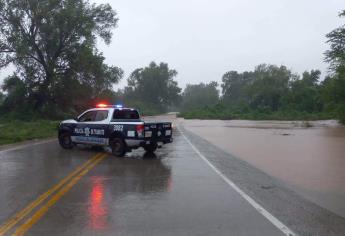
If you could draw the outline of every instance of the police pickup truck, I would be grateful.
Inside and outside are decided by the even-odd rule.
[[[109,105],[99,104],[96,108],[90,109],[84,112],[75,119],[62,121],[59,126],[58,135],[59,142],[62,148],[70,149],[77,144],[85,144],[95,146],[110,146],[113,155],[120,157],[124,156],[126,152],[142,147],[148,152],[154,152],[159,145],[173,142],[172,133],[172,122],[146,122],[141,119],[138,110],[130,108],[124,108],[118,105]]]

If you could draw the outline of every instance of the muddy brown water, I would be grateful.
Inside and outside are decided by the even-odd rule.
[[[338,125],[336,121],[322,121],[312,122],[308,124],[301,122],[254,121],[225,121],[193,120],[180,120],[181,123],[189,130],[228,152],[244,160],[265,172],[285,182],[288,186],[301,195],[319,205],[345,217],[345,127]],[[312,127],[306,128],[311,125]]]

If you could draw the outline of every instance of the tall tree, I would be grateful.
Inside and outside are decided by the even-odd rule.
[[[37,108],[53,103],[64,106],[65,102],[59,102],[70,95],[73,89],[79,90],[85,88],[92,96],[96,96],[103,91],[110,89],[112,84],[118,82],[122,73],[120,68],[104,65],[104,57],[95,48],[97,38],[103,39],[105,43],[109,44],[112,37],[112,30],[117,24],[116,12],[107,4],[91,4],[85,0],[0,0],[0,69],[13,63],[17,70],[15,75],[24,82],[28,90],[29,97]]]
[[[173,79],[177,76],[177,71],[169,68],[168,64],[164,63],[160,63],[158,66],[155,62],[151,62],[148,67],[136,69],[130,76],[128,80],[128,86],[125,90],[126,96],[131,99],[138,100],[148,105],[153,108],[163,111],[167,109],[168,106],[175,105],[179,102],[180,96],[181,88],[178,87],[178,83]]]
[[[282,98],[287,94],[289,82],[293,75],[285,66],[279,66],[262,64],[257,66],[254,72],[255,79],[252,84],[249,92],[251,99],[250,105],[254,108],[264,107],[269,109],[273,111],[276,111],[280,109],[282,105]]]
[[[254,73],[252,72],[247,72],[239,73],[236,71],[229,71],[224,74],[222,78],[222,83],[221,88],[222,86],[223,100],[224,102],[229,105],[238,105],[242,103],[248,103],[250,102],[250,98],[248,92],[248,88],[253,81],[254,79]]]
[[[325,36],[328,38],[327,43],[331,44],[330,45],[330,49],[325,52],[326,60],[326,61],[330,63],[330,69],[337,73],[344,75],[345,75],[345,25],[343,25],[335,29]],[[345,10],[339,14],[339,17],[345,17]]]
[[[327,78],[323,83],[323,98],[328,102],[327,107],[334,107],[337,111],[339,115],[340,120],[345,124],[345,24],[335,29],[328,34],[326,36],[330,45],[330,49],[325,52],[325,57],[326,61],[330,63],[330,68],[333,72],[333,75]],[[339,13],[339,17],[345,17],[345,10]]]
[[[222,82],[223,100],[225,104],[238,107],[249,106],[254,109],[261,108],[266,108],[275,111],[281,108],[282,104],[282,99],[288,91],[290,78],[291,80],[294,75],[284,66],[280,66],[261,64],[256,67],[254,71],[239,73],[235,71],[229,71],[223,75]]]
[[[217,88],[218,87],[218,83],[213,81],[207,84],[203,83],[197,84],[191,85],[193,84],[188,84],[184,90],[182,94],[182,110],[186,110],[187,111],[194,108],[202,108],[206,106],[213,106],[219,103],[219,92]]]
[[[288,109],[293,110],[308,112],[319,112],[323,109],[323,104],[321,100],[320,91],[321,85],[320,87],[319,83],[321,72],[318,70],[313,70],[310,72],[306,71],[302,74],[302,78],[296,77],[290,81],[290,86],[289,93],[285,95],[283,103],[283,107]]]

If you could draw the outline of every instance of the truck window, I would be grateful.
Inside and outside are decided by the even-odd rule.
[[[129,109],[117,109],[114,111],[113,118],[115,120],[125,120],[132,119],[136,120],[140,119],[138,111]]]
[[[107,119],[108,117],[108,111],[106,110],[98,110],[96,114],[94,122],[95,121],[102,121]]]
[[[80,122],[91,122],[95,120],[96,112],[97,111],[90,111],[88,112],[87,112],[81,116],[78,120]]]
[[[95,111],[90,111],[81,116],[78,121],[81,122],[93,122],[102,121],[106,119],[107,119],[108,115],[108,111],[106,110],[99,110]]]

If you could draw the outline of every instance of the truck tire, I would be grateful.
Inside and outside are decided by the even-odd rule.
[[[112,152],[113,155],[119,157],[123,157],[125,155],[126,151],[126,146],[124,140],[122,138],[114,137],[116,138],[112,138],[110,142],[110,145]]]
[[[64,132],[59,135],[59,143],[62,148],[67,149],[72,149],[74,145],[71,139],[71,136],[69,132]]]
[[[151,153],[155,152],[158,147],[157,143],[152,143],[144,145],[144,148],[146,152]]]

